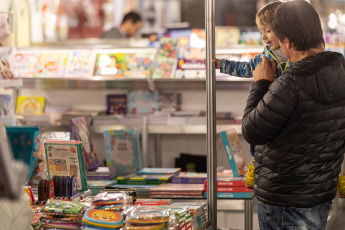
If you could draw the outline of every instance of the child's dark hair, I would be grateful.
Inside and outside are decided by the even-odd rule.
[[[274,17],[274,14],[276,10],[282,3],[281,1],[277,1],[267,4],[258,11],[256,15],[256,23],[258,23],[258,22],[264,25],[267,24],[271,25]]]

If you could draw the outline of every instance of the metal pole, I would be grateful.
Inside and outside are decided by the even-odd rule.
[[[215,21],[214,17],[215,13],[215,0],[205,0],[205,17],[206,39],[206,75],[207,109],[207,166],[208,186],[207,190],[208,194],[207,198],[208,206],[208,220],[212,227],[211,228],[215,230],[217,229],[217,201],[216,184],[217,180],[216,173],[217,164],[216,139],[216,123],[215,119],[216,115],[216,103],[215,80],[215,70],[212,63],[212,59],[215,58]]]
[[[245,199],[245,230],[252,230],[253,228],[253,217],[252,204],[252,200],[250,199]]]

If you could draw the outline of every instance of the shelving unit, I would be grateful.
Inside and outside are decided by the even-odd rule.
[[[0,88],[19,88],[23,86],[23,80],[21,79],[16,79],[14,80],[0,80]]]
[[[115,79],[104,77],[93,77],[91,78],[74,79],[70,78],[23,78],[23,87],[29,89],[95,89],[99,90],[106,89],[140,89],[152,87],[152,84],[156,90],[166,91],[167,90],[205,90],[206,86],[206,79],[125,79],[127,78],[119,79]],[[248,89],[253,82],[253,78],[244,78],[232,77],[228,79],[218,79],[216,82],[216,88],[220,90],[243,89]]]

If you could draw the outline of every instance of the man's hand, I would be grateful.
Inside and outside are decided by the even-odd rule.
[[[257,66],[253,72],[253,77],[255,82],[262,79],[268,80],[272,82],[274,81],[274,77],[276,72],[276,64],[272,58],[270,61],[264,55],[263,60],[263,62],[258,65]]]

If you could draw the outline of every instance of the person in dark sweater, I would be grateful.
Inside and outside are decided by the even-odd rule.
[[[345,60],[342,54],[334,52],[325,52],[323,34],[319,17],[316,11],[307,1],[296,1],[283,2],[276,10],[272,24],[272,28],[279,40],[281,50],[292,64],[279,79],[275,79],[276,64],[263,56],[263,62],[258,65],[253,72],[254,83],[251,88],[244,112],[242,127],[242,133],[247,142],[256,146],[255,151],[255,177],[254,190],[258,200],[258,217],[261,230],[296,229],[325,229],[330,208],[337,193],[337,184],[345,149]]]
[[[101,36],[101,38],[110,39],[122,39],[134,37],[142,27],[143,25],[141,17],[138,13],[134,12],[128,12],[123,18],[121,25],[117,28],[114,27],[108,31],[104,32]]]

